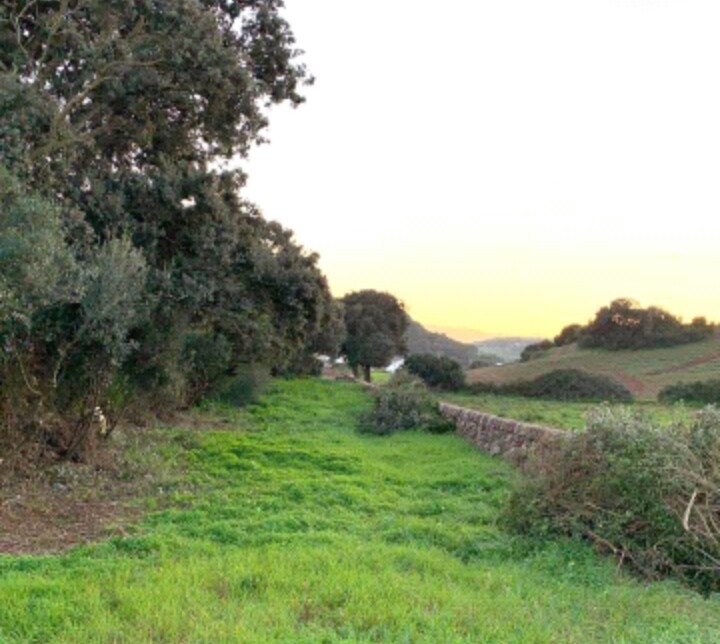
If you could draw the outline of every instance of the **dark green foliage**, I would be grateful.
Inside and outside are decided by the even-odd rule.
[[[563,328],[561,332],[554,339],[554,345],[559,347],[571,344],[576,342],[580,339],[583,329],[582,325],[578,324],[572,324]]]
[[[598,311],[595,317],[580,333],[579,344],[583,347],[595,347],[613,350],[667,347],[701,341],[711,336],[715,331],[715,327],[703,318],[696,318],[689,324],[683,324],[680,320],[661,308],[651,307],[644,309],[631,300],[619,299]]]
[[[352,368],[363,368],[365,380],[369,382],[371,367],[386,367],[393,358],[404,353],[406,348],[404,337],[409,323],[409,319],[402,304],[391,294],[368,290],[364,290],[346,295],[341,301],[344,307],[344,315],[347,334],[341,350]]]
[[[191,403],[236,365],[259,361],[281,372],[294,364],[307,364],[314,352],[337,350],[340,315],[314,256],[297,244],[289,231],[264,219],[258,209],[239,197],[246,177],[241,170],[227,170],[226,160],[244,157],[252,144],[261,141],[269,103],[302,103],[301,87],[308,79],[279,0],[194,0],[171,2],[82,0],[68,2],[11,2],[0,5],[0,324],[7,349],[0,376],[0,404],[5,425],[17,425],[21,417],[34,426],[86,427],[95,405],[112,408],[111,383],[123,381],[124,403],[164,408]]]
[[[478,357],[471,362],[468,368],[471,369],[477,369],[489,367],[496,366],[505,362],[505,360],[499,356],[491,354],[479,354]]]
[[[226,377],[216,388],[210,397],[212,400],[236,407],[243,407],[249,404],[257,402],[267,387],[270,381],[270,370],[266,367],[259,365],[237,365],[235,369],[235,373],[231,376]]]
[[[461,365],[452,359],[442,356],[436,356],[428,354],[410,355],[406,360],[404,366],[412,374],[419,377],[428,387],[451,391],[457,391],[465,385],[465,377]]]
[[[183,360],[188,377],[189,392],[188,392],[189,402],[198,402],[204,394],[219,382],[228,371],[230,364],[232,352],[232,346],[226,337],[220,334],[213,334],[191,333],[184,339]]]
[[[421,380],[401,372],[394,376],[388,384],[376,391],[373,410],[362,419],[362,430],[377,434],[389,434],[399,430],[424,429],[437,432],[452,431],[453,426],[442,419],[439,414],[435,400]]]
[[[563,369],[549,372],[541,375],[534,379],[499,385],[491,383],[474,383],[469,389],[478,393],[493,393],[562,401],[601,401],[632,402],[632,394],[624,385],[610,378],[573,369]]]
[[[540,357],[553,347],[553,343],[547,339],[542,341],[528,346],[521,352],[521,361],[526,362]]]
[[[508,522],[515,530],[537,537],[559,534],[581,536],[649,578],[670,574],[706,592],[720,591],[720,416],[713,408],[701,414],[688,426],[655,427],[646,417],[601,407],[589,417],[587,431],[570,435],[560,449],[537,455],[529,466],[529,476],[515,494],[508,511]]]
[[[666,387],[660,392],[658,397],[660,401],[668,403],[673,403],[682,401],[692,403],[715,404],[720,404],[720,379],[710,379],[712,380],[699,381],[684,383],[680,383]]]

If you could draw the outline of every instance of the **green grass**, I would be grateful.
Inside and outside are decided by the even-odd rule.
[[[579,642],[717,642],[720,629],[720,600],[705,600],[673,583],[640,584],[580,543],[555,542],[533,548],[503,532],[496,524],[515,474],[507,465],[480,454],[456,436],[407,432],[384,438],[356,433],[357,416],[368,408],[370,396],[355,384],[308,380],[276,383],[262,403],[243,412],[215,408],[212,415],[224,414],[232,420],[232,428],[220,430],[169,430],[167,456],[184,463],[193,493],[177,491],[175,507],[150,514],[125,536],[56,556],[0,559],[0,642],[188,642]]]
[[[468,382],[492,382],[498,384],[533,378],[556,369],[579,369],[611,377],[626,385],[638,400],[655,400],[659,392],[666,386],[678,383],[720,378],[720,335],[716,335],[708,340],[669,348],[615,351],[599,349],[579,349],[575,344],[551,349],[543,357],[524,363],[514,363],[498,367],[489,367],[468,372]]]
[[[449,393],[439,396],[444,401],[461,406],[479,410],[498,416],[562,429],[579,430],[585,427],[586,414],[599,403],[575,402],[565,402],[525,398],[517,396],[463,393]],[[659,424],[666,425],[676,421],[688,420],[697,410],[683,405],[666,405],[650,402],[637,402],[628,406],[634,410],[647,415]]]
[[[375,369],[371,373],[371,381],[375,384],[386,384],[391,380],[392,374],[388,372]]]

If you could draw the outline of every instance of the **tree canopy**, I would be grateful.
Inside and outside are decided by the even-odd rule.
[[[0,406],[27,409],[22,417],[88,417],[93,406],[144,395],[162,406],[187,403],[236,365],[258,361],[280,371],[315,349],[327,324],[336,324],[339,315],[314,254],[307,253],[281,225],[265,220],[257,207],[240,197],[245,175],[228,162],[243,158],[253,144],[263,142],[267,106],[276,103],[302,104],[302,85],[310,81],[279,0],[47,0],[28,2],[11,1],[0,4],[0,228],[3,232],[0,283],[0,320],[8,348],[1,365]]]
[[[342,350],[352,368],[362,367],[365,378],[369,382],[371,367],[385,367],[397,356],[405,353],[405,333],[409,324],[409,319],[402,304],[392,294],[369,290],[363,290],[346,295],[341,301],[344,307],[345,323],[347,333]]]

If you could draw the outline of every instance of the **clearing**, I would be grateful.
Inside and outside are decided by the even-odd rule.
[[[383,438],[356,433],[357,417],[369,407],[371,396],[356,384],[311,380],[277,382],[261,404],[243,410],[212,408],[207,414],[224,415],[230,425],[220,428],[159,428],[149,431],[149,444],[182,469],[184,484],[163,492],[173,505],[150,513],[136,525],[106,541],[47,556],[7,556],[0,559],[0,642],[209,642],[602,642],[716,642],[720,627],[720,600],[706,600],[670,581],[645,585],[618,571],[613,562],[595,555],[587,545],[568,541],[530,544],[505,533],[497,523],[516,472],[501,462],[480,454],[456,436],[406,432]],[[152,509],[153,496],[144,501]]]

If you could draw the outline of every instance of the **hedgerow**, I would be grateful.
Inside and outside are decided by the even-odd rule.
[[[584,538],[648,578],[673,576],[704,592],[720,591],[720,412],[713,408],[706,409],[691,423],[659,428],[642,415],[602,406],[589,416],[586,431],[569,435],[559,449],[532,456],[527,466],[528,475],[516,490],[506,513],[506,522],[516,531],[539,538],[560,534]]]

